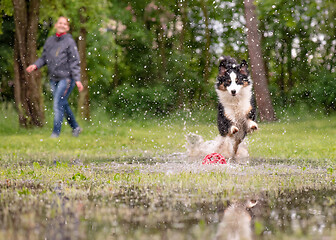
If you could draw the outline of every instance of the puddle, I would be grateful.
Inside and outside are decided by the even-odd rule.
[[[214,202],[208,202],[204,200],[189,206],[181,201],[175,202],[175,206],[169,206],[170,199],[161,199],[161,208],[156,209],[162,217],[154,216],[155,221],[142,220],[134,221],[137,217],[130,219],[122,218],[122,223],[131,229],[131,236],[134,237],[133,233],[157,236],[160,239],[189,239],[190,235],[194,239],[282,239],[287,237],[291,239],[314,239],[318,238],[329,239],[336,239],[336,188],[322,189],[307,188],[293,191],[265,191],[247,198],[242,197],[238,199],[220,199]],[[163,173],[168,175],[187,172],[191,173],[220,172],[243,177],[261,174],[265,175],[272,174],[276,171],[278,175],[291,177],[305,175],[304,176],[325,174],[325,169],[313,167],[305,162],[301,162],[297,165],[289,165],[279,161],[272,161],[273,165],[268,161],[258,161],[248,164],[209,165],[205,166],[199,162],[182,161],[180,155],[176,155],[175,161],[153,161],[149,164],[135,163],[132,166],[142,173]],[[110,167],[114,171],[118,171],[118,163],[111,163],[104,166],[105,171]],[[139,206],[150,206],[150,204],[141,202]],[[128,192],[125,196],[132,196]],[[131,203],[132,209],[136,206]]]
[[[222,172],[234,175],[242,175],[244,176],[249,175],[264,174],[262,175],[273,174],[276,170],[278,175],[300,175],[304,172],[305,175],[314,174],[319,174],[324,173],[329,163],[324,165],[324,167],[317,167],[312,163],[305,161],[299,161],[289,160],[285,161],[277,160],[264,160],[258,159],[243,163],[214,164],[202,165],[202,159],[188,159],[187,155],[183,153],[178,153],[167,156],[146,158],[119,158],[106,160],[101,163],[95,164],[91,164],[92,169],[105,171],[108,172],[128,172],[139,171],[142,173],[154,173],[177,174],[185,172],[190,173]]]
[[[184,204],[182,200],[174,205],[170,205],[168,198],[157,202],[155,209],[152,209],[151,204],[143,198],[138,202],[142,207],[132,204],[136,201],[120,201],[116,211],[109,212],[116,215],[116,225],[108,230],[115,233],[122,239],[146,239],[150,238],[159,239],[279,239],[336,239],[336,210],[335,206],[336,196],[336,190],[326,189],[321,190],[305,189],[305,190],[276,193],[266,192],[255,198],[210,202],[203,201],[190,206]],[[117,198],[124,199],[119,194]],[[124,204],[129,205],[126,210]],[[252,201],[255,206],[250,206]]]
[[[336,189],[323,189],[319,190],[311,189],[303,189],[305,190],[293,191],[289,191],[271,194],[266,198],[264,200],[260,207],[260,212],[255,214],[255,219],[263,225],[264,229],[263,235],[280,235],[284,232],[290,236],[305,236],[313,236],[334,234],[332,239],[335,239],[336,221]]]
[[[178,153],[165,157],[149,158],[111,159],[107,161],[87,164],[75,159],[69,166],[36,166],[37,170],[24,168],[18,171],[19,177],[13,173],[13,179],[0,181],[0,239],[175,239],[323,239],[336,239],[336,194],[335,177],[333,171],[299,163],[297,165],[274,161],[256,161],[248,164],[202,165],[200,161],[185,160],[186,156]],[[52,174],[46,180],[42,177],[47,174]],[[24,176],[33,176],[28,181]],[[77,179],[72,176],[83,177]]]

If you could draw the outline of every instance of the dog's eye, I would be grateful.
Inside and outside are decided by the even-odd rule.
[[[245,76],[240,74],[241,75],[238,75],[236,82],[238,84],[245,84],[246,80],[247,82],[248,80]]]
[[[224,86],[226,87],[230,85],[231,83],[231,79],[230,78],[226,78],[224,81]]]
[[[243,84],[243,80],[239,78],[236,79],[236,84]]]

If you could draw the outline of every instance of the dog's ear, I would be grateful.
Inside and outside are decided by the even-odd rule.
[[[220,57],[219,60],[219,76],[223,76],[227,70],[228,69],[227,64],[227,59],[226,61],[225,57]]]
[[[248,65],[246,61],[244,60],[243,59],[240,65],[240,73],[244,75],[248,75]]]
[[[224,76],[225,72],[226,74],[227,69],[223,66],[220,65],[219,68],[219,76]]]

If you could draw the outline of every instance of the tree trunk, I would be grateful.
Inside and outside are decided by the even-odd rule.
[[[81,76],[81,81],[84,87],[83,91],[79,93],[78,108],[83,119],[88,120],[90,119],[90,108],[89,95],[88,80],[87,67],[86,50],[87,46],[86,43],[87,35],[87,31],[85,25],[87,21],[86,13],[86,9],[83,7],[84,8],[80,8],[80,21],[81,25],[80,30],[80,36],[78,42],[78,46],[80,58]]]
[[[118,59],[118,51],[119,50],[115,49],[115,57],[114,68],[113,85],[110,87],[115,88],[117,88],[119,86],[120,78],[119,64]],[[115,35],[116,37],[118,36],[116,35]]]
[[[279,51],[279,55],[278,64],[280,65],[280,69],[281,69],[279,77],[277,78],[277,82],[280,92],[281,100],[284,107],[286,104],[286,100],[285,83],[285,46],[283,42],[282,45],[278,51]]]
[[[292,53],[293,35],[288,34],[290,35],[285,35],[285,41],[287,46],[286,47],[287,63],[288,81],[288,88],[287,88],[289,92],[292,90],[295,85],[295,78],[293,78],[292,63]],[[289,31],[286,32],[289,33]]]
[[[256,8],[252,0],[244,0],[245,14],[246,24],[247,30],[248,48],[251,66],[252,72],[252,78],[254,83],[254,87],[256,96],[256,100],[260,116],[260,121],[273,121],[276,119],[273,107],[268,88],[267,73],[266,75],[265,67],[262,55],[261,44],[261,36],[258,30],[258,21],[256,15]]]
[[[161,70],[159,70],[159,75],[162,80],[164,80],[167,70],[167,66],[166,47],[166,38],[164,30],[162,26],[162,24],[159,20],[159,25],[157,25],[157,40],[159,51],[159,59],[161,59],[161,62],[158,64],[161,64]]]
[[[209,16],[205,0],[201,0],[201,8],[204,16],[205,32],[205,40],[206,40],[204,49],[203,54],[205,62],[204,64],[203,77],[204,82],[207,83],[209,78],[210,70],[209,72],[210,64],[210,49],[211,39],[209,25]]]
[[[186,37],[187,25],[188,20],[187,11],[187,0],[180,0],[178,4],[180,11],[181,17],[182,27],[179,40],[179,49],[182,54],[184,50],[185,41]]]
[[[38,24],[39,6],[41,1],[37,0],[25,1],[27,0],[13,0],[14,11],[15,33],[14,56],[14,71],[15,101],[18,112],[20,125],[25,127],[38,126],[44,126],[44,116],[42,92],[41,80],[41,76],[39,72],[34,72],[29,74],[25,71],[26,67],[37,59],[36,50],[37,50],[36,43]]]

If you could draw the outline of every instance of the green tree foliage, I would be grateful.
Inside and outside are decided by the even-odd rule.
[[[299,0],[292,1],[276,0],[268,0],[266,1],[259,1],[258,5],[260,12],[259,16],[262,24],[264,56],[268,63],[268,67],[272,86],[274,99],[283,106],[290,106],[299,102],[305,101],[313,108],[321,108],[327,111],[331,109],[335,109],[335,103],[336,99],[330,99],[334,91],[325,91],[330,90],[329,86],[333,86],[332,72],[335,72],[336,60],[334,52],[336,45],[335,37],[336,35],[335,25],[336,7],[333,1]],[[318,102],[311,101],[316,97],[320,100]],[[317,97],[316,92],[325,93]],[[328,104],[323,104],[323,102],[328,102]]]
[[[114,114],[123,113],[130,115],[145,112],[155,114],[166,114],[179,108],[214,107],[217,102],[213,87],[217,71],[218,58],[222,55],[230,55],[240,59],[248,58],[243,1],[215,0],[134,0],[130,1],[104,0],[92,2],[88,0],[80,1],[76,0],[48,1],[41,0],[40,29],[38,39],[39,52],[47,36],[53,33],[53,25],[58,16],[65,15],[71,19],[71,30],[75,39],[80,39],[80,9],[86,6],[87,52],[87,65],[91,103]],[[336,48],[336,6],[333,0],[320,1],[316,0],[265,0],[257,2],[258,14],[262,36],[262,48],[269,76],[272,97],[279,108],[305,103],[315,108],[320,107],[329,112],[335,110],[335,101],[328,87],[333,85],[333,73],[336,69],[336,57],[334,53]],[[1,86],[7,86],[12,77],[11,56],[12,46],[1,45],[0,69],[1,79]],[[11,23],[12,6],[10,0],[1,0],[0,10],[3,16],[0,21],[3,25],[1,29],[3,33],[0,37],[0,42],[7,42],[13,32],[8,28]],[[209,71],[205,79],[205,68]],[[310,99],[320,99],[313,103]],[[4,91],[9,92],[10,86]]]
[[[2,17],[0,19],[0,101],[8,102],[14,99],[13,85],[14,85],[13,77],[14,73],[13,68],[13,59],[14,37],[14,22],[12,17],[13,11],[12,1],[8,0],[0,0],[0,13]]]
[[[195,106],[195,102],[203,101],[203,105],[212,107],[215,102],[214,97],[208,95],[213,92],[213,84],[217,69],[216,65],[219,54],[214,51],[222,50],[219,44],[223,42],[223,35],[214,29],[214,24],[219,26],[227,8],[209,1],[205,1],[209,24],[209,35],[205,36],[206,26],[201,1],[131,1],[127,2],[113,1],[111,9],[114,27],[105,33],[114,35],[115,43],[122,49],[122,59],[117,59],[117,64],[113,75],[115,79],[109,91],[111,102],[115,103],[117,99],[125,99],[124,89],[128,89],[128,97],[131,102],[137,102],[138,92],[148,92],[143,88],[151,88],[153,93],[152,99],[162,96],[163,100],[167,95],[159,93],[165,88],[172,93],[170,99],[172,107],[166,109],[172,109]],[[211,84],[207,83],[204,77],[206,63],[209,67]],[[120,112],[127,107],[121,108],[117,103],[108,107],[113,112]],[[208,64],[204,57],[207,43],[210,44]],[[119,91],[112,88],[123,84],[127,84]],[[242,33],[242,23],[235,27]],[[153,105],[153,113],[157,114],[156,107]],[[227,25],[225,30],[229,32],[231,28]],[[122,66],[126,71],[118,71]],[[151,105],[150,101],[144,105]],[[138,109],[131,106],[130,109]],[[209,102],[209,98],[214,100]]]
[[[13,5],[11,0],[0,0],[0,13],[3,18],[0,18],[0,34],[3,34],[3,31],[2,26],[3,22],[7,16],[12,16],[13,14]]]
[[[14,22],[12,17],[7,16],[3,18],[2,27],[3,34],[0,37],[0,94],[0,101],[10,102],[14,97],[14,92],[12,91],[14,83],[13,78],[13,57],[14,35],[13,31],[14,29]]]

